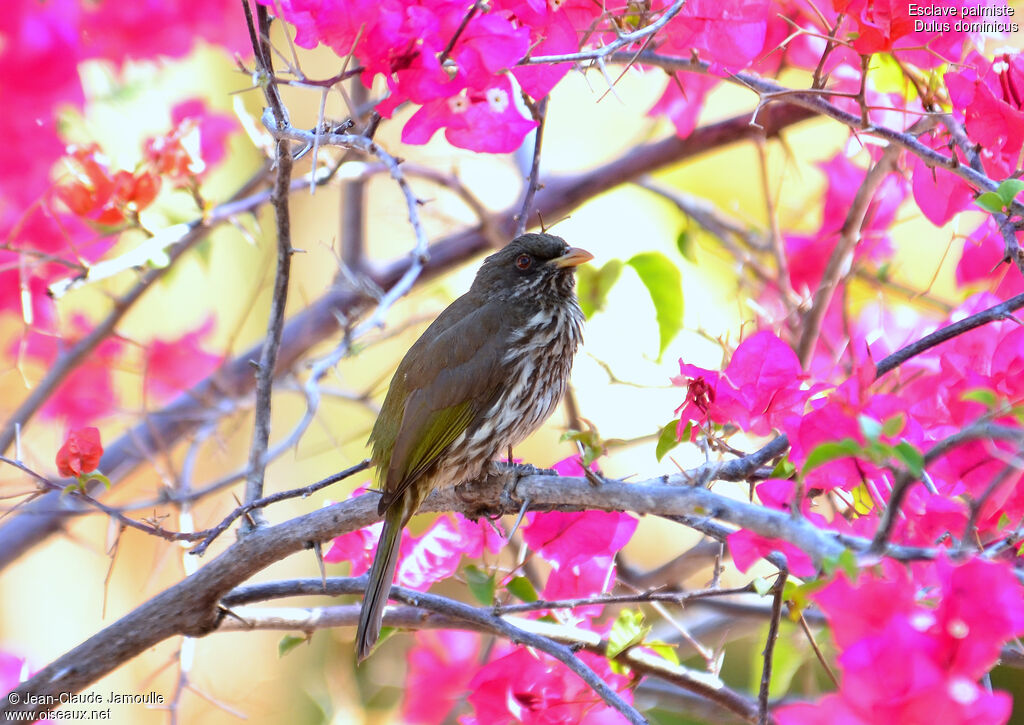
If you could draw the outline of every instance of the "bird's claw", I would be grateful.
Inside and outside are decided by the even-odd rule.
[[[540,468],[532,464],[524,463],[517,463],[505,461],[491,461],[491,474],[496,476],[511,473],[516,473],[518,478],[531,475],[551,475],[555,476],[559,475],[556,470]]]

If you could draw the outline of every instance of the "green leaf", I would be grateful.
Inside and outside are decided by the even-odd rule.
[[[1010,519],[1006,512],[1002,512],[997,522],[997,529],[1004,529],[1010,523]]]
[[[861,415],[857,418],[860,431],[867,441],[878,441],[882,434],[883,430],[883,425],[874,419],[864,415]]]
[[[975,199],[974,203],[983,209],[992,213],[1003,213],[1005,205],[1002,198],[998,193],[989,191],[980,195]]]
[[[98,471],[94,471],[89,473],[81,474],[79,478],[83,492],[87,483],[92,480],[96,480],[104,484],[104,485],[109,491],[111,487],[111,483],[108,477]]]
[[[838,562],[840,567],[846,574],[851,583],[856,583],[859,576],[860,569],[856,554],[850,549],[844,549],[838,557]]]
[[[857,441],[851,438],[846,438],[839,441],[831,441],[822,443],[812,448],[808,455],[800,475],[805,475],[810,471],[826,463],[843,458],[858,456],[864,452],[864,447]]]
[[[467,582],[470,591],[477,600],[483,604],[489,606],[494,602],[495,584],[495,577],[491,574],[486,573],[474,565],[467,565],[464,569]]]
[[[839,555],[831,557],[827,557],[822,560],[822,568],[825,573],[830,576],[838,570],[844,571],[851,583],[856,583],[859,573],[859,567],[856,556],[851,549],[844,549]]]
[[[613,659],[626,650],[642,642],[647,633],[651,630],[650,626],[645,624],[643,613],[639,610],[622,609],[619,614],[609,634],[606,655],[609,659]]]
[[[828,582],[824,579],[816,579],[808,582],[800,583],[790,578],[786,582],[783,588],[783,600],[790,603],[789,617],[794,621],[799,621],[800,615],[810,602],[810,595],[823,588]]]
[[[660,462],[665,455],[679,444],[682,440],[677,438],[677,428],[680,420],[678,419],[672,421],[663,428],[659,436],[656,448],[656,459]]]
[[[755,577],[751,582],[751,584],[757,594],[763,597],[768,595],[771,591],[773,587],[772,583],[768,581],[763,577]]]
[[[1004,203],[1004,207],[1010,206],[1015,198],[1021,190],[1024,190],[1024,181],[1018,179],[1013,178],[1002,181],[995,192]]]
[[[769,477],[775,479],[789,479],[795,475],[796,471],[795,465],[786,456],[776,465]]]
[[[583,466],[589,468],[591,464],[603,455],[606,451],[606,446],[595,427],[590,427],[587,431],[568,430],[560,436],[560,442],[571,441],[579,442],[583,446],[582,461]]]
[[[300,644],[308,641],[308,638],[304,636],[292,635],[286,635],[278,642],[278,653],[279,657],[283,657]]]
[[[676,242],[677,247],[681,255],[690,262],[697,264],[695,236],[691,231],[688,225],[679,232]]]
[[[906,421],[906,417],[904,413],[899,413],[882,422],[881,431],[882,435],[890,438],[899,434],[904,428]]]
[[[515,597],[524,602],[532,602],[537,601],[539,597],[532,583],[528,578],[521,576],[513,578],[506,586],[506,589]]]
[[[903,440],[898,443],[895,447],[894,452],[895,457],[904,464],[913,475],[918,478],[923,475],[924,457],[923,453],[907,441]]]
[[[962,401],[978,402],[990,409],[994,409],[998,403],[994,391],[986,388],[976,388],[965,392],[960,396]]]
[[[683,313],[683,294],[680,270],[663,254],[656,252],[649,252],[633,256],[627,263],[636,271],[649,293],[654,304],[659,331],[659,361],[668,345],[682,327]]]
[[[623,263],[617,259],[611,259],[598,269],[591,265],[582,265],[576,268],[577,282],[577,294],[581,308],[588,319],[595,313],[601,311],[605,305],[609,291],[621,274]]]
[[[678,666],[680,661],[674,645],[665,642],[657,641],[647,641],[644,646],[651,649],[660,656],[674,665]]]

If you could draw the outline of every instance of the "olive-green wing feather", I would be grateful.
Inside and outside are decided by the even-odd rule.
[[[449,445],[473,425],[492,399],[495,391],[502,383],[501,361],[506,351],[505,342],[513,325],[512,320],[493,303],[478,305],[463,297],[448,307],[411,348],[397,370],[380,416],[371,435],[383,493],[379,508],[382,513],[428,470]],[[391,430],[381,422],[390,419]]]

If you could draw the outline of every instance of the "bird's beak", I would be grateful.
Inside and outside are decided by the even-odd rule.
[[[571,267],[575,267],[593,259],[593,255],[585,250],[571,246],[566,253],[549,261],[550,263],[559,268]]]

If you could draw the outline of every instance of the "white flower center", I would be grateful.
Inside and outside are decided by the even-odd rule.
[[[507,92],[501,89],[493,88],[486,91],[486,99],[491,110],[497,113],[502,113],[508,108],[509,102],[509,96]]]

